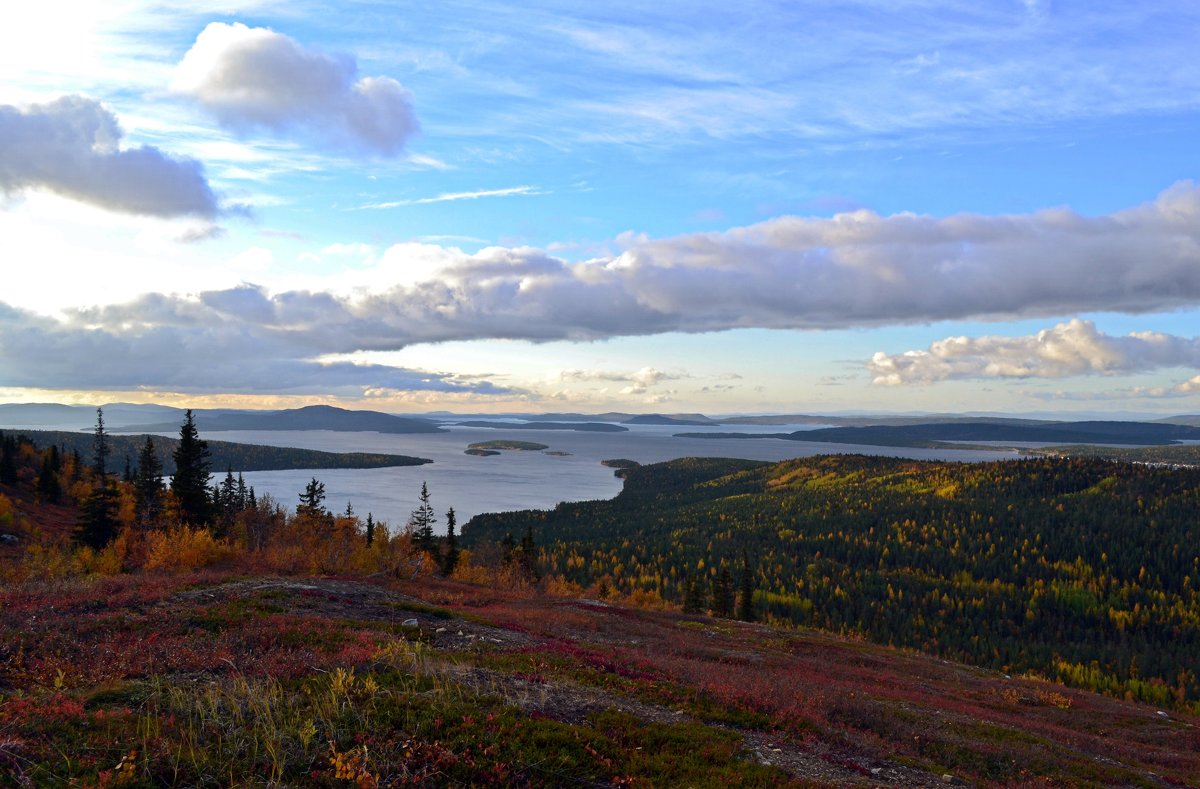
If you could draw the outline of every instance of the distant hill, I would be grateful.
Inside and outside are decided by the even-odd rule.
[[[680,433],[679,437],[721,439],[747,439],[770,438],[813,442],[904,447],[936,446],[941,442],[992,442],[1074,444],[1165,445],[1184,440],[1200,440],[1200,427],[1165,423],[1108,421],[1042,422],[1027,420],[976,419],[970,420],[904,425],[879,425],[859,427],[837,427],[768,434],[732,433]]]
[[[1196,426],[1200,426],[1200,415],[1178,415],[1162,419],[1155,421],[1162,423],[1183,425]]]
[[[669,416],[659,414],[638,415],[625,420],[624,424],[645,425],[668,425],[691,426],[705,426],[719,424],[705,418],[685,418]]]
[[[472,420],[463,422],[454,423],[460,426],[480,428],[498,429],[533,430],[561,430],[581,432],[627,432],[628,428],[614,424],[602,422],[508,422]]]
[[[325,430],[348,432],[374,432],[400,434],[448,432],[430,420],[397,416],[380,412],[350,410],[324,405],[318,405],[273,412],[197,412],[195,419],[200,433],[241,430],[286,431]],[[179,421],[111,427],[112,432],[162,432],[179,429]]]

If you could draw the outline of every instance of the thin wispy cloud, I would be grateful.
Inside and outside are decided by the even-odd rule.
[[[523,185],[509,188],[442,193],[436,196],[366,204],[358,207],[358,210],[390,209],[400,207],[489,198],[520,196],[533,196],[549,194],[534,186]]]

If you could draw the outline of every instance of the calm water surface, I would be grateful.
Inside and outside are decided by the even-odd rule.
[[[307,482],[314,476],[326,485],[326,506],[337,513],[345,510],[348,501],[362,518],[369,512],[394,526],[402,526],[415,507],[422,482],[426,482],[444,531],[444,510],[454,506],[460,526],[480,512],[553,508],[558,502],[612,498],[622,487],[610,468],[599,465],[602,459],[625,458],[648,464],[688,456],[729,457],[774,461],[819,454],[852,453],[977,462],[1015,458],[1012,452],[972,450],[933,450],[788,441],[777,439],[711,440],[673,437],[676,432],[730,432],[729,427],[632,426],[627,433],[596,433],[451,427],[448,433],[403,435],[362,432],[306,431],[233,431],[204,434],[206,439],[341,452],[363,451],[409,455],[431,459],[435,462],[420,466],[356,470],[298,470],[246,472],[244,476],[259,494],[268,493],[286,506],[293,509]],[[536,441],[570,455],[558,456],[529,451],[503,453],[499,456],[479,457],[463,454],[469,443],[498,439]],[[736,432],[781,433],[812,426],[738,426]]]

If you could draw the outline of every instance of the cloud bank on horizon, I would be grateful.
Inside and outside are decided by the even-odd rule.
[[[367,388],[451,388],[443,376],[424,381],[382,366],[318,362],[320,357],[459,340],[595,340],[634,335],[755,328],[815,330],[968,319],[996,319],[1094,311],[1141,313],[1200,304],[1200,187],[1184,182],[1171,187],[1152,202],[1102,217],[1087,218],[1061,208],[1018,216],[959,215],[945,218],[853,212],[824,219],[785,217],[730,231],[653,240],[632,238],[622,254],[573,263],[532,248],[487,248],[473,254],[426,245],[398,245],[384,255],[376,275],[420,271],[413,281],[376,289],[272,292],[255,284],[189,295],[150,295],[131,302],[73,310],[63,322],[10,307],[0,316],[0,361],[10,385],[69,387],[257,390],[354,384]],[[1150,332],[1117,339],[1100,334],[1090,322],[1076,320],[1026,338],[953,338],[934,343],[928,351],[875,355],[868,365],[876,383],[903,384],[976,377],[1054,377],[1139,371],[1171,366],[1200,366],[1200,341]],[[639,394],[668,375],[648,367],[623,394]]]

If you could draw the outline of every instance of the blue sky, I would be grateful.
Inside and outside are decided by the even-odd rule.
[[[323,402],[385,410],[806,412],[843,410],[1186,413],[1200,410],[1200,187],[1196,186],[1200,121],[1200,10],[1187,3],[939,2],[555,3],[50,2],[7,12],[0,38],[0,400],[133,401],[272,407]]]

